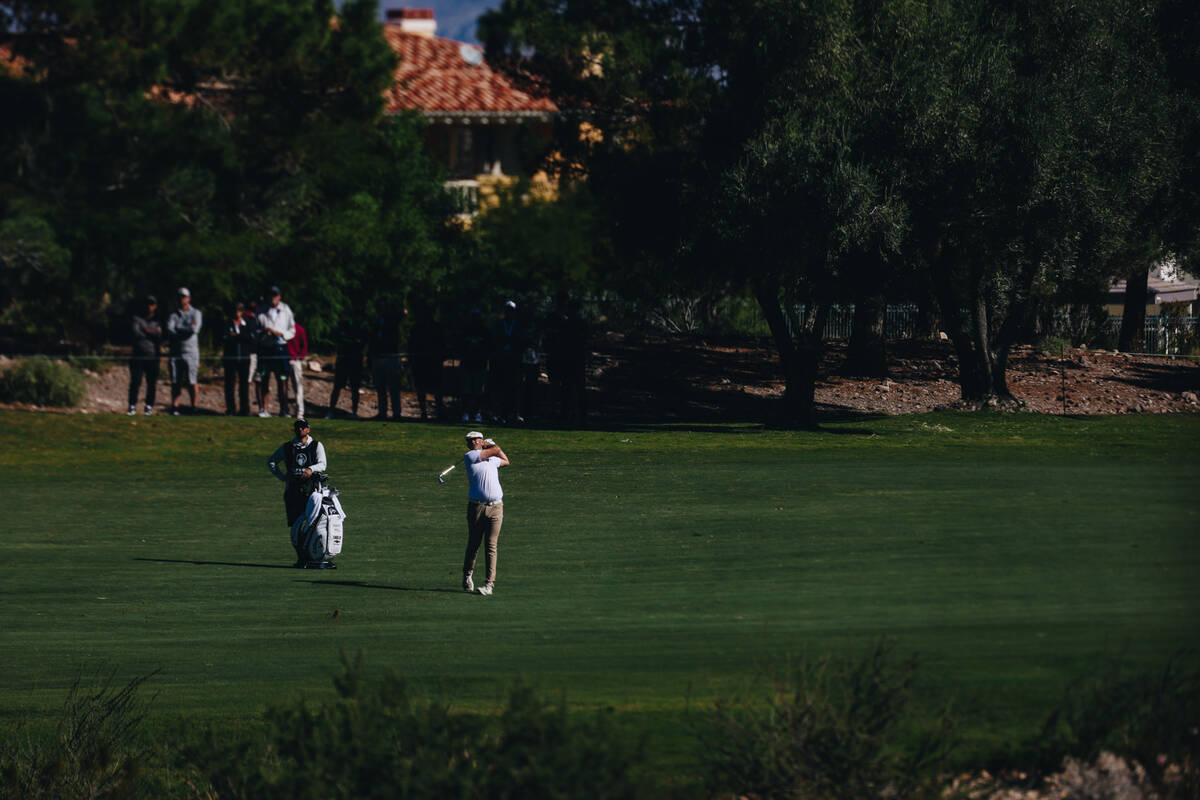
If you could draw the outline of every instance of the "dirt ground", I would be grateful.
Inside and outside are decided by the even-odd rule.
[[[784,387],[775,352],[761,341],[717,342],[681,337],[632,338],[611,332],[594,337],[588,392],[589,421],[594,424],[661,421],[700,422],[773,419]],[[1010,355],[1008,371],[1009,388],[1027,411],[1050,414],[1200,413],[1200,365],[1186,359],[1074,349],[1063,358],[1044,356],[1027,347]],[[949,342],[902,341],[889,346],[889,377],[881,380],[844,375],[845,344],[833,343],[827,350],[816,392],[820,418],[918,413],[951,406],[959,399],[954,353]],[[125,413],[129,371],[114,362],[107,369],[88,370],[89,393],[79,413]],[[306,416],[324,418],[332,386],[333,357],[311,356],[305,374]],[[224,414],[224,392],[219,361],[207,359],[202,366],[197,402],[197,413]],[[553,418],[552,390],[543,374],[536,408],[524,415],[533,423]],[[360,392],[359,418],[368,419],[376,415],[376,392],[368,383]],[[160,373],[156,413],[166,412],[171,398],[164,365]],[[413,420],[420,416],[414,393],[402,392],[403,416]],[[454,396],[446,395],[443,421],[458,420]],[[448,388],[457,385],[455,362],[448,362],[442,385]],[[349,417],[350,401],[344,391],[336,415]],[[271,413],[280,412],[273,392]]]
[[[611,333],[595,354],[595,386],[615,417],[639,416],[638,409],[655,410],[660,419],[763,419],[771,417],[770,407],[785,389],[774,351],[760,344],[719,344],[666,338],[632,344]],[[1025,346],[1008,358],[1009,388],[1027,411],[1051,414],[1170,413],[1200,411],[1200,366],[1190,360],[1086,350],[1069,350],[1064,358],[1046,357]],[[833,342],[826,352],[816,390],[819,413],[824,418],[855,414],[916,414],[954,405],[960,398],[955,357],[950,342],[910,341],[891,343],[888,355],[889,376],[881,380],[844,375],[845,344]]]

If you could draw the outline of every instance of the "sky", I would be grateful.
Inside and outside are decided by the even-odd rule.
[[[380,0],[381,14],[390,8],[432,8],[435,13],[438,36],[467,42],[478,43],[476,35],[476,21],[479,15],[489,9],[499,7],[501,0],[407,0]]]

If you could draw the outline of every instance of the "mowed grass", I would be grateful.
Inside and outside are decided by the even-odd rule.
[[[1031,415],[939,414],[829,424],[819,433],[748,426],[624,428],[567,432],[486,427],[514,461],[502,474],[506,499],[496,595],[486,599],[459,592],[466,490],[461,467],[440,487],[434,476],[462,456],[460,426],[316,422],[347,511],[346,548],[335,572],[293,570],[278,482],[266,472],[265,459],[291,432],[285,420],[58,415],[0,412],[0,464],[5,473],[7,544],[0,586],[0,720],[54,720],[74,679],[112,670],[119,681],[161,670],[149,683],[151,730],[170,731],[178,718],[233,727],[251,725],[270,704],[332,697],[330,675],[343,655],[364,654],[369,673],[390,669],[461,710],[493,712],[519,678],[581,711],[612,708],[629,730],[647,732],[653,758],[680,770],[696,757],[686,730],[688,711],[794,658],[827,654],[857,657],[885,638],[898,654],[919,653],[922,692],[937,700],[954,697],[973,747],[999,747],[1033,731],[1068,684],[1114,659],[1133,669],[1156,669],[1175,651],[1195,643],[1200,617],[1200,416],[1050,418]]]

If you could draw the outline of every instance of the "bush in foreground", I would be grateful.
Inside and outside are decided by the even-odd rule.
[[[137,698],[140,687],[150,676],[138,677],[118,689],[110,676],[86,686],[78,678],[68,692],[60,721],[54,735],[40,738],[13,730],[4,731],[0,739],[0,800],[73,800],[77,798],[130,798],[138,795],[140,766],[145,756],[135,743],[137,730],[144,716],[144,708]]]
[[[641,747],[616,734],[605,717],[583,719],[568,715],[565,705],[548,706],[524,685],[513,689],[500,719],[453,713],[442,703],[412,700],[403,682],[391,675],[369,688],[361,679],[361,659],[335,680],[338,698],[311,711],[302,703],[269,711],[262,735],[239,741],[212,730],[184,755],[194,797],[300,800],[307,798],[474,798],[495,800],[585,797],[624,800],[640,796],[632,773],[642,761]]]
[[[878,797],[899,798],[940,797],[943,781],[939,773],[954,744],[950,716],[943,712],[921,725],[912,692],[916,660],[894,663],[885,644],[878,646],[858,663],[823,659],[805,661],[789,675],[772,678],[763,695],[719,700],[698,731],[708,769],[707,783],[713,795],[816,800],[859,800]]]
[[[99,798],[467,798],[488,800],[663,797],[678,776],[647,775],[641,742],[632,742],[606,715],[568,714],[564,703],[548,704],[523,684],[511,689],[505,709],[497,716],[459,713],[438,702],[414,699],[402,681],[391,675],[369,685],[362,680],[361,658],[334,679],[336,698],[317,704],[299,702],[274,709],[244,726],[203,729],[196,738],[163,740],[156,753],[141,747],[143,710],[136,697],[147,676],[115,689],[110,678],[97,688],[71,687],[56,731],[37,738],[9,724],[0,729],[0,800]],[[953,780],[946,765],[955,737],[948,713],[922,711],[914,700],[915,661],[894,662],[880,646],[856,663],[824,658],[805,662],[761,691],[718,701],[696,727],[708,796],[818,800],[985,797],[1006,787],[979,770]],[[1122,785],[1143,787],[1162,800],[1200,797],[1200,671],[1177,657],[1154,675],[1109,675],[1076,681],[1039,736],[992,759],[989,770],[1054,796],[1109,797]]]
[[[25,403],[42,406],[74,408],[78,406],[85,397],[86,391],[84,380],[80,373],[64,362],[42,358],[31,358],[22,360],[0,374],[0,402]]]
[[[1182,652],[1171,658],[1158,674],[1128,674],[1114,666],[1071,684],[1057,708],[1050,713],[1042,730],[1027,746],[1026,758],[1035,777],[1053,772],[1069,756],[1092,760],[1107,751],[1139,764],[1162,798],[1200,798],[1200,668],[1190,665]]]

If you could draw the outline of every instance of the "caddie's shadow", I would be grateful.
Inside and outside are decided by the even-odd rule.
[[[443,592],[461,594],[466,594],[460,590],[448,588],[428,588],[397,586],[374,584],[358,581],[344,581],[308,580],[296,582],[305,582],[316,585],[331,586],[341,586],[355,588],[380,589],[386,590],[416,592]]]
[[[147,562],[188,564],[204,566],[225,566],[258,568],[277,569],[294,569],[293,565],[275,564],[266,564],[239,562],[230,562],[199,560],[151,558],[144,558],[140,557],[133,560]]]

